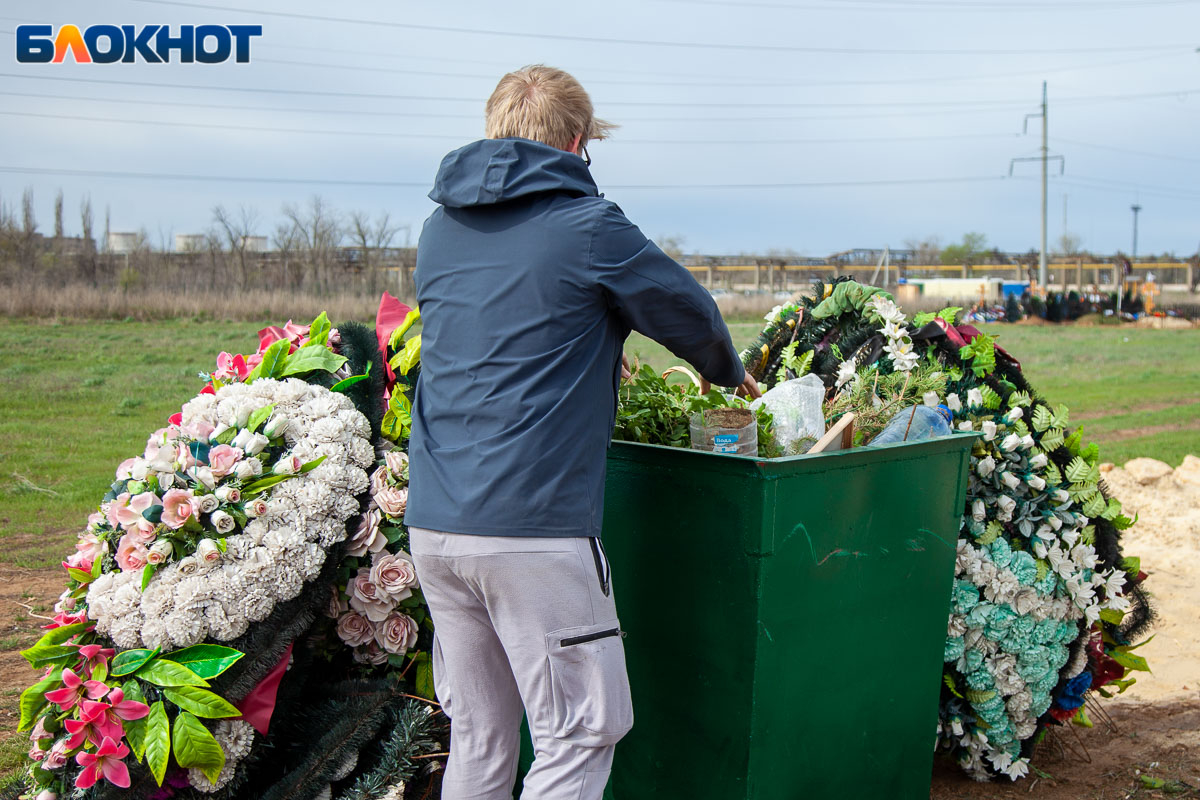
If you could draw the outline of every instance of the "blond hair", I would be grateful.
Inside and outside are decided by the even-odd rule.
[[[515,137],[530,139],[564,150],[568,149],[576,135],[581,136],[580,147],[591,141],[604,139],[616,126],[594,116],[592,103],[587,93],[575,78],[562,70],[542,65],[530,65],[503,76],[487,102],[485,136],[492,139]]]

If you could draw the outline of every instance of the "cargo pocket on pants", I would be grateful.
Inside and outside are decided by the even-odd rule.
[[[451,711],[450,695],[445,676],[445,668],[440,641],[435,631],[431,651],[431,662],[435,695],[441,707],[447,718],[452,718]]]
[[[616,619],[604,624],[562,629],[546,634],[551,690],[551,727],[554,738],[585,747],[599,747],[613,745],[633,726],[633,712],[622,642],[623,634]]]

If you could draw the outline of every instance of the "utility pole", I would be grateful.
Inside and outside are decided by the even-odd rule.
[[[1137,253],[1138,227],[1138,215],[1142,207],[1138,204],[1134,204],[1130,207],[1133,213],[1133,227],[1132,250],[1131,261],[1136,261]]]
[[[1039,287],[1044,292],[1047,282],[1047,227],[1048,205],[1048,161],[1057,159],[1060,163],[1060,176],[1065,170],[1065,160],[1062,155],[1050,156],[1048,150],[1048,111],[1047,84],[1043,80],[1041,109],[1040,113],[1026,115],[1024,123],[1023,132],[1027,133],[1028,119],[1040,117],[1042,121],[1042,140],[1039,156],[1010,159],[1010,176],[1012,176],[1014,163],[1024,161],[1041,161],[1041,230],[1038,281]]]

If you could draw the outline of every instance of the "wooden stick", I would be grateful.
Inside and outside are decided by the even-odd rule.
[[[918,407],[914,405],[908,424],[906,427],[905,434],[901,441],[906,441],[909,432],[912,424],[915,418],[915,413]]]

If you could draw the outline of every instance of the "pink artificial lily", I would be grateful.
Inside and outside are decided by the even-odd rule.
[[[123,690],[115,687],[109,694],[106,702],[82,701],[82,714],[92,719],[96,730],[103,736],[112,736],[118,739],[123,735],[122,720],[131,721],[143,718],[151,712],[149,706],[137,701],[125,700]]]
[[[234,378],[244,381],[251,371],[244,356],[231,354],[223,351],[217,356],[217,368],[212,374],[213,378],[224,381],[228,381]]]
[[[64,612],[56,614],[49,625],[41,626],[43,630],[50,630],[87,621],[87,615],[86,610],[82,610],[76,613],[68,613]],[[62,562],[64,567],[69,566],[66,562]],[[88,628],[90,631],[94,625]]]
[[[115,655],[115,650],[111,648],[103,648],[101,645],[93,644],[87,645],[73,645],[78,647],[80,656],[85,660],[81,666],[83,671],[90,675],[96,668],[102,666],[107,670],[108,660]]]
[[[123,726],[118,722],[113,722],[106,717],[105,713],[109,704],[100,704],[103,708],[97,708],[95,703],[91,708],[81,711],[79,719],[69,718],[64,720],[63,724],[70,736],[66,741],[67,750],[76,750],[84,746],[88,742],[94,743],[102,742],[104,738],[112,738],[116,741],[120,741],[124,736]]]
[[[290,320],[281,328],[277,326],[269,326],[259,331],[260,342],[257,354],[263,353],[272,344],[281,339],[289,340],[289,352],[293,352],[300,346],[305,345],[311,326],[303,325],[296,325]]]
[[[96,784],[102,776],[115,786],[127,789],[131,783],[128,769],[123,760],[130,752],[128,746],[106,737],[95,753],[80,752],[76,756],[77,763],[84,768],[76,779],[75,786],[80,789],[86,789]]]
[[[73,671],[68,668],[63,670],[62,680],[65,687],[47,692],[45,696],[48,701],[57,705],[64,711],[72,708],[82,701],[84,696],[96,700],[104,696],[109,691],[109,687],[101,682],[92,680],[84,681]]]
[[[143,512],[155,505],[161,505],[161,500],[152,492],[144,492],[135,496],[125,505],[117,509],[114,515],[121,527],[130,530],[148,525],[152,531],[154,525],[143,517]]]

